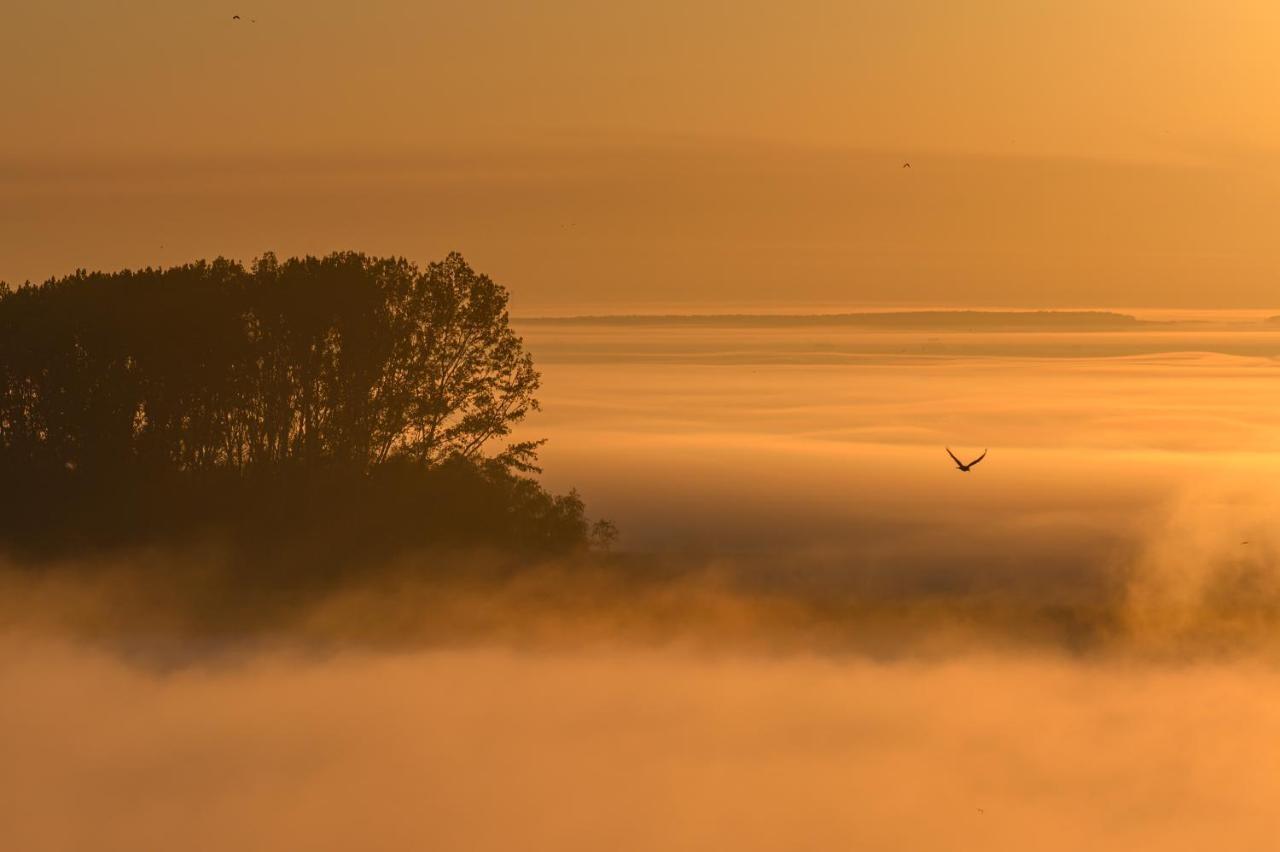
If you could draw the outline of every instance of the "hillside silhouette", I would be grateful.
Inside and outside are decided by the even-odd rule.
[[[321,570],[410,548],[479,547],[516,554],[558,554],[585,548],[593,532],[577,494],[551,495],[534,478],[538,441],[509,442],[512,427],[538,408],[539,373],[508,322],[506,290],[455,254],[423,268],[403,259],[339,253],[281,260],[268,253],[248,267],[225,258],[170,268],[73,275],[0,293],[0,544],[16,553],[65,554],[101,547],[164,544],[204,538],[230,543],[252,558],[256,570]],[[600,522],[593,531],[607,537],[612,527]]]

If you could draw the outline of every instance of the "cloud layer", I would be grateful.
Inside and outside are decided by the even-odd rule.
[[[1027,341],[1038,353],[898,354],[883,335],[857,340],[700,338],[692,352],[675,332],[602,341],[627,358],[577,350],[581,340],[530,336],[546,358],[546,477],[552,488],[580,485],[592,510],[618,521],[625,534],[610,562],[507,567],[475,554],[407,554],[363,583],[281,610],[251,601],[217,611],[218,549],[106,554],[64,566],[12,564],[4,571],[0,640],[0,821],[12,846],[26,850],[279,849],[651,850],[820,848],[1009,850],[1271,848],[1276,829],[1273,744],[1280,726],[1274,625],[1280,604],[1274,360],[1254,354],[1162,353],[1148,341],[1120,341],[1146,351],[1119,358],[1082,357],[1058,336]],[[944,445],[964,455],[992,448],[970,475],[951,470]]]

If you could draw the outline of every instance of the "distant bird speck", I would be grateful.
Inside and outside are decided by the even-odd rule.
[[[234,15],[233,14],[232,19],[237,21],[241,19],[239,15]]]
[[[988,451],[984,449],[983,453],[977,458],[966,464],[962,462],[947,448],[946,450],[948,454],[955,463],[961,472],[969,472],[971,468],[984,459]]]
[[[912,165],[908,162],[904,162],[902,168],[906,169],[910,169]]]

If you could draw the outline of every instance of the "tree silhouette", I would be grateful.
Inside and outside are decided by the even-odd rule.
[[[408,261],[345,253],[280,261],[268,253],[247,270],[225,259],[170,269],[110,274],[84,273],[0,296],[0,450],[12,462],[82,470],[135,462],[182,470],[249,467],[289,463],[334,463],[366,469],[400,455],[434,465],[456,455],[474,461],[537,405],[538,372],[508,323],[506,290],[453,254],[421,271]],[[535,444],[505,446],[493,457],[516,469],[528,469]]]
[[[165,269],[76,274],[39,285],[0,289],[0,472],[8,481],[0,526],[12,533],[24,524],[46,530],[73,505],[130,529],[172,509],[160,495],[228,493],[250,504],[265,478],[325,484],[324,501],[359,512],[345,497],[357,492],[392,516],[404,515],[394,499],[419,500],[405,527],[443,530],[446,515],[481,538],[506,534],[530,540],[585,541],[590,534],[577,496],[553,497],[522,475],[536,470],[537,441],[505,442],[515,425],[538,407],[539,373],[508,321],[508,292],[455,253],[422,269],[404,259],[339,253],[281,260],[267,253],[249,268],[224,258]],[[434,521],[424,520],[422,500],[433,501]],[[469,505],[449,489],[472,494]],[[302,502],[296,489],[282,502]],[[132,499],[133,516],[120,518]]]

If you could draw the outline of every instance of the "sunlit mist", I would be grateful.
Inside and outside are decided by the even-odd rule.
[[[1280,5],[1271,0],[793,0],[539,0],[235,0],[43,0],[3,9],[0,40],[0,851],[663,852],[730,850],[1271,852],[1280,833],[1280,131]]]

